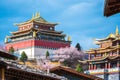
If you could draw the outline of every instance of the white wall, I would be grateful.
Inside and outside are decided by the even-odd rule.
[[[34,48],[24,48],[26,49],[21,49],[17,51],[20,53],[20,56],[22,52],[25,51],[25,52],[29,59],[30,58],[34,58]]]
[[[49,49],[41,48],[36,48],[34,49],[35,53],[35,57],[44,56],[46,55],[46,51],[49,51],[49,53],[53,53],[53,50]]]
[[[50,52],[48,53],[53,53],[54,50],[51,49],[39,48],[32,47],[32,48],[19,49],[18,52],[18,54],[19,52],[21,56],[21,54],[24,50],[29,59],[31,59],[32,57],[32,59],[36,57],[43,56],[45,56],[47,50],[48,51]]]

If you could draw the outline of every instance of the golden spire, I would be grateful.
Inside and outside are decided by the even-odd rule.
[[[40,13],[38,12],[36,12],[36,16],[34,17],[39,18],[40,17]]]
[[[71,41],[71,37],[69,35],[68,37],[68,41]]]
[[[119,30],[117,25],[116,30],[116,36],[119,35]]]

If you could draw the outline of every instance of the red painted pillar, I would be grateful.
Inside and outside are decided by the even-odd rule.
[[[93,64],[91,64],[91,70],[93,70]]]
[[[94,70],[96,70],[96,64],[94,64]]]
[[[89,70],[91,70],[91,65],[89,63]]]
[[[106,62],[105,65],[105,69],[109,68],[108,67]]]
[[[111,66],[110,62],[109,64],[108,62],[108,68],[112,67]]]
[[[118,60],[117,65],[118,68],[120,65]]]

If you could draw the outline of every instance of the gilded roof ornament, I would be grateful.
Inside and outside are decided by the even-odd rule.
[[[69,35],[68,37],[68,41],[71,41],[71,37]]]
[[[32,19],[36,18],[35,17],[35,15],[33,13]]]
[[[115,33],[117,37],[119,34],[119,30],[117,25],[116,29],[116,33]]]
[[[40,17],[40,13],[38,12],[36,12],[36,16],[34,17],[39,18]]]
[[[37,36],[36,31],[33,31],[33,37],[35,38]]]
[[[111,38],[115,38],[115,35],[111,33],[108,37]]]

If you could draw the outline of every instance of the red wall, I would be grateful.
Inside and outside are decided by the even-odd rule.
[[[9,49],[11,46],[14,47],[15,50],[23,48],[29,47],[34,45],[34,40],[26,40],[28,41],[24,41],[12,43],[7,43],[6,46],[6,50],[10,50]]]
[[[63,42],[51,41],[39,40],[35,40],[35,46],[42,46],[50,48],[59,48],[68,46],[69,48],[70,44],[68,43]]]
[[[59,48],[68,46],[69,48],[70,44],[71,43],[60,42],[54,41],[40,40],[25,40],[27,41],[23,41],[12,43],[7,43],[6,46],[6,50],[10,50],[9,49],[11,46],[14,47],[15,50],[23,48],[32,47],[30,46],[35,46],[39,47],[39,46],[47,48]]]

